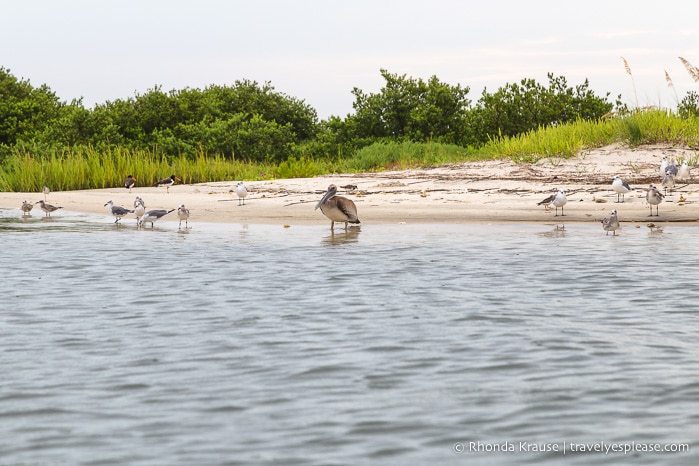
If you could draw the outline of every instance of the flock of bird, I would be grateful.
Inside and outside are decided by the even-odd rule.
[[[674,160],[670,160],[664,154],[659,169],[659,174],[661,178],[661,186],[665,189],[662,194],[655,184],[651,184],[646,193],[646,200],[650,207],[650,216],[653,217],[653,205],[656,209],[655,216],[659,216],[658,206],[667,195],[667,190],[673,191],[676,181],[685,181],[690,179],[691,175],[689,166],[687,161],[683,161],[682,165],[678,168]],[[559,189],[557,193],[552,194],[536,205],[543,205],[546,210],[550,209],[549,205],[553,204],[556,208],[555,216],[558,216],[558,209],[560,206],[561,212],[561,216],[564,216],[563,207],[567,202],[565,190]],[[632,189],[627,182],[623,180],[621,176],[615,175],[610,186],[617,195],[617,203],[625,203],[624,195],[632,191]],[[603,219],[601,223],[605,232],[613,231],[614,236],[620,227],[617,210],[615,209],[610,212],[610,216]]]
[[[344,222],[347,230],[349,222],[355,224],[360,223],[357,213],[356,205],[351,200],[341,196],[337,196],[337,187],[332,183],[323,197],[316,205],[315,209],[320,208],[322,213],[331,220],[331,230],[336,222]],[[141,197],[137,196],[131,209],[117,205],[111,200],[104,204],[108,211],[115,219],[115,224],[119,223],[122,218],[129,214],[135,214],[138,228],[150,223],[153,229],[154,222],[176,210],[156,209],[146,211],[145,203]],[[45,185],[42,191],[45,198],[33,204],[24,200],[21,208],[25,216],[29,215],[35,204],[39,204],[48,217],[55,211],[63,207],[51,205],[46,202],[50,189]],[[245,205],[245,200],[248,195],[248,190],[242,181],[236,184],[235,192],[238,197],[239,206]],[[185,221],[185,228],[188,228],[189,209],[182,203],[177,210],[180,229],[182,221]],[[155,186],[166,186],[168,194],[170,186],[182,180],[173,174],[169,177],[158,181]],[[130,193],[137,179],[129,174],[124,181],[124,186]]]
[[[117,223],[128,214],[135,214],[139,228],[148,223],[153,227],[154,222],[176,210],[180,223],[185,220],[185,228],[188,228],[189,211],[183,203],[176,209],[167,210],[159,209],[146,211],[145,203],[141,197],[137,196],[132,209],[116,205],[111,200],[104,204]],[[331,229],[334,229],[335,222],[344,223],[346,231],[349,223],[360,224],[355,203],[351,200],[337,195],[337,186],[331,183],[322,199],[315,205],[331,222]],[[655,184],[651,184],[646,193],[646,199],[650,207],[650,216],[653,216],[653,205],[656,209],[656,216],[659,216],[658,206],[667,195],[667,190],[673,191],[676,180],[682,181],[690,179],[690,170],[686,160],[678,169],[674,160],[668,160],[667,156],[663,156],[659,171],[661,178],[661,186],[666,190],[662,194]],[[564,207],[567,203],[566,190],[558,189],[556,193],[552,194],[536,204],[543,205],[545,210],[549,210],[552,204],[555,208],[555,215],[565,216]],[[634,190],[617,174],[612,180],[611,187],[617,195],[617,203],[625,203],[624,195]],[[617,209],[613,209],[609,216],[602,220],[602,225],[607,234],[611,231],[615,235],[620,226]],[[36,202],[48,216],[60,207],[46,203],[46,199],[51,190],[44,185],[43,191],[44,199]],[[244,205],[248,192],[243,182],[238,182],[235,191],[238,197],[239,205]],[[165,186],[169,194],[169,187],[182,180],[174,175],[157,182],[155,186]],[[123,186],[131,191],[138,179],[128,174]],[[35,205],[24,201],[21,208],[25,214],[29,213]]]

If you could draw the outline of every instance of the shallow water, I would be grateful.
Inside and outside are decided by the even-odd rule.
[[[662,230],[625,224],[619,237],[605,236],[600,225],[364,225],[360,231],[330,233],[327,226],[291,226],[191,224],[186,232],[167,222],[139,231],[128,218],[117,228],[109,218],[61,212],[48,221],[38,215],[22,221],[17,210],[0,210],[0,236],[3,246],[2,310],[0,314],[0,465],[9,464],[348,464],[696,464],[699,433],[699,292],[694,282],[699,251],[699,227],[669,225]],[[572,446],[596,443],[600,449],[613,445],[690,444],[689,453],[573,453]],[[567,450],[542,453],[532,452],[532,442],[537,448]]]

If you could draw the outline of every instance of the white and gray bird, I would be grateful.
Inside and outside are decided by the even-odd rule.
[[[670,159],[667,166],[665,169],[665,173],[668,174],[672,174],[673,176],[677,176],[678,174],[678,168],[675,163],[675,159]]]
[[[248,191],[243,182],[242,181],[237,183],[235,191],[239,199],[239,206],[241,205],[241,201],[242,201],[242,205],[245,205],[245,199],[248,195]]]
[[[157,209],[155,210],[151,210],[147,212],[141,217],[140,222],[141,227],[145,223],[151,223],[152,229],[154,222],[160,219],[166,215],[174,211],[176,209],[165,210]]]
[[[662,178],[665,175],[667,166],[668,166],[668,159],[666,155],[664,155],[663,154],[662,159],[659,169],[659,173]]]
[[[655,204],[656,208],[656,216],[658,216],[658,206],[663,200],[664,196],[657,188],[654,184],[651,184],[649,189],[646,194],[646,199],[650,206],[650,215],[648,216],[653,216],[652,212],[652,208]]]
[[[320,208],[322,213],[331,221],[331,230],[334,230],[334,222],[344,222],[346,231],[348,228],[348,223],[356,224],[361,223],[358,217],[357,210],[355,203],[351,200],[341,196],[337,196],[337,185],[331,184],[322,199],[316,204],[315,209]]]
[[[188,219],[190,214],[189,209],[186,208],[184,204],[181,204],[178,208],[177,213],[179,220],[179,228],[181,228],[181,222],[184,220],[186,223],[186,227],[184,228],[188,228]]]
[[[688,165],[688,163],[685,159],[680,167],[676,179],[681,181],[685,181],[690,179],[691,177],[690,169]]]
[[[553,200],[556,194],[552,194],[543,200],[537,203],[537,205],[543,205],[545,210],[546,211],[550,210],[550,205]]]
[[[612,184],[612,189],[618,194],[618,198],[617,203],[624,202],[624,195],[632,190],[629,185],[626,181],[622,179],[620,175],[615,175]],[[621,195],[621,200],[619,199]]]
[[[45,201],[41,200],[35,203],[35,204],[39,204],[41,209],[45,212],[47,217],[50,217],[51,213],[57,210],[62,208],[62,207],[49,204],[45,203]]]
[[[610,212],[610,218],[605,217],[602,221],[603,228],[606,232],[607,236],[609,231],[613,231],[613,235],[616,235],[616,230],[621,228],[619,223],[616,208]]]
[[[563,189],[559,189],[559,190],[554,197],[551,203],[553,204],[556,209],[556,213],[555,216],[558,216],[557,211],[560,206],[561,209],[561,216],[564,216],[564,212],[563,208],[567,201],[566,195],[564,190]]]
[[[675,184],[675,175],[670,172],[669,168],[668,166],[668,170],[662,179],[661,184],[664,188],[664,195],[667,196],[667,191],[669,187],[671,194]]]
[[[129,213],[134,213],[134,210],[130,210],[125,208],[121,206],[114,205],[112,199],[103,205],[108,208],[108,210],[116,219],[114,223],[118,223],[121,219],[121,218]]]
[[[23,216],[29,215],[29,214],[33,208],[34,204],[29,203],[25,200],[23,203],[21,208],[23,212]]]
[[[49,195],[51,191],[49,187],[47,186],[43,186],[42,191],[44,195],[44,201],[48,200],[47,199],[48,193]]]

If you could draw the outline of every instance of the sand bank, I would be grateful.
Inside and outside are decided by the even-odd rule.
[[[340,194],[356,202],[361,224],[510,222],[598,222],[613,209],[618,209],[620,222],[648,222],[650,210],[644,196],[650,183],[660,186],[659,166],[663,155],[679,160],[695,158],[696,152],[687,148],[660,145],[631,148],[615,145],[584,152],[571,159],[546,158],[535,164],[517,163],[510,160],[465,163],[420,169],[344,175],[331,175],[312,178],[256,181],[245,183],[250,193],[243,207],[234,192],[236,181],[172,186],[168,193],[165,188],[135,186],[130,194],[124,187],[94,190],[51,192],[46,201],[67,210],[109,216],[104,204],[108,201],[131,208],[135,196],[142,196],[148,209],[173,209],[184,203],[191,211],[190,226],[198,221],[207,222],[329,225],[329,221],[314,206],[330,184],[337,184]],[[653,222],[697,221],[699,217],[699,190],[694,180],[678,183],[674,194],[667,197],[659,207],[659,217],[652,217]],[[559,188],[567,190],[568,202],[564,209],[565,217],[554,217],[554,210],[547,211],[537,203]],[[23,199],[33,203],[44,198],[42,193],[0,193],[0,207],[20,209]],[[617,195],[611,189],[612,177],[620,174],[635,190],[625,196],[625,203],[616,203]],[[31,215],[44,215],[37,205]],[[174,213],[162,221],[178,221]]]

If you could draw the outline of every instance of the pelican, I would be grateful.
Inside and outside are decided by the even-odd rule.
[[[47,197],[47,196],[51,191],[48,186],[43,186],[42,193],[43,191],[44,197],[44,201],[46,201]]]
[[[324,215],[331,220],[331,230],[334,229],[334,222],[345,222],[345,231],[348,227],[348,223],[357,224],[361,222],[358,218],[356,206],[353,201],[341,196],[336,196],[337,190],[336,185],[331,184],[322,199],[316,204],[315,209],[320,208]]]
[[[181,221],[185,220],[186,224],[186,228],[188,227],[189,209],[186,208],[184,204],[181,204],[178,208],[177,213],[179,220],[179,228],[181,228]]]
[[[140,221],[140,225],[150,222],[152,229],[155,221],[159,220],[159,219],[168,214],[174,211],[175,209],[169,210],[151,210],[147,212],[141,217]]]
[[[616,230],[620,228],[620,224],[619,223],[616,208],[610,212],[610,217],[602,220],[603,229],[606,231],[606,235],[608,235],[608,231],[612,231],[614,236],[616,234]]]
[[[29,203],[25,200],[23,203],[21,208],[23,212],[23,215],[29,215],[29,214],[33,208],[34,204]]]
[[[156,183],[156,187],[162,186],[166,186],[166,189],[169,194],[169,187],[175,184],[175,180],[180,181],[182,180],[174,175],[174,174],[169,177],[161,180]]]
[[[239,205],[241,205],[241,199],[242,201],[242,205],[245,205],[245,199],[248,194],[248,191],[242,181],[237,183],[236,188],[236,193],[239,198]]]
[[[135,185],[135,181],[137,181],[138,180],[131,175],[128,175],[125,180],[124,183],[125,188],[129,190],[129,192],[131,192],[131,188]]]
[[[618,194],[618,198],[617,203],[625,201],[623,196],[627,193],[631,191],[631,188],[627,182],[622,179],[620,175],[615,175],[612,184],[612,189]],[[621,201],[619,200],[621,195]]]
[[[53,212],[57,210],[62,208],[63,207],[55,206],[50,204],[46,204],[45,201],[41,200],[35,203],[35,204],[39,204],[41,209],[45,212],[47,217],[50,216],[51,212]]]
[[[116,219],[114,223],[118,223],[121,218],[129,213],[134,213],[134,210],[130,210],[120,206],[115,206],[111,200],[104,204],[104,206],[108,207],[108,210]]]
[[[662,193],[660,193],[654,184],[651,184],[649,189],[646,194],[647,201],[650,205],[650,215],[648,216],[653,216],[652,209],[653,205],[657,206],[656,207],[656,216],[658,216],[658,206],[661,202],[664,196]]]

